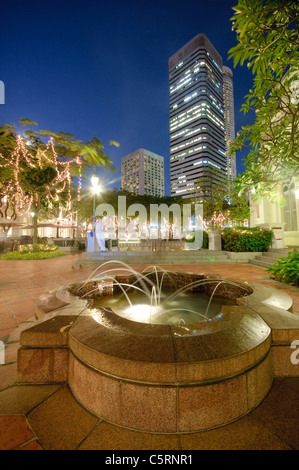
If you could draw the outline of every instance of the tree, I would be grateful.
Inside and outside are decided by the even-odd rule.
[[[33,242],[37,244],[37,226],[38,214],[42,207],[47,207],[65,197],[67,192],[67,203],[71,204],[71,186],[74,176],[78,177],[78,198],[80,193],[81,183],[81,177],[86,175],[87,170],[91,167],[101,166],[113,171],[112,162],[104,153],[101,141],[95,137],[88,142],[84,142],[75,139],[74,135],[63,133],[57,133],[50,131],[33,131],[32,126],[38,125],[34,122],[26,119],[19,122],[24,126],[32,127],[25,131],[23,136],[17,135],[14,126],[6,125],[0,128],[0,210],[9,205],[11,216],[15,218],[25,211],[31,210],[33,214],[33,223],[34,227]]]
[[[227,187],[228,189],[228,183],[226,173],[219,168],[208,164],[205,169],[203,176],[199,177],[195,184],[196,188],[196,196],[197,202],[203,203],[203,215],[204,219],[209,219],[213,216],[214,212],[222,209],[225,202],[228,198]]]
[[[248,198],[245,193],[239,193],[236,185],[234,184],[232,188],[230,201],[226,207],[227,215],[232,222],[233,223],[238,225],[242,225],[245,220],[250,218],[250,208]]]
[[[291,184],[299,175],[299,90],[298,49],[299,43],[298,32],[299,6],[296,0],[266,0],[258,2],[254,0],[239,0],[237,5],[232,8],[235,12],[232,18],[232,29],[236,31],[238,44],[230,50],[230,58],[234,58],[234,66],[247,62],[247,66],[253,73],[253,87],[246,96],[246,100],[241,109],[246,113],[250,110],[255,110],[255,122],[251,125],[244,125],[229,149],[233,154],[246,148],[251,149],[245,159],[246,171],[237,180],[239,187],[255,188],[258,195],[272,198],[281,191],[281,184]]]
[[[195,183],[197,192],[196,201],[202,203],[203,207],[203,216],[205,228],[220,228],[228,224],[241,224],[244,220],[249,218],[250,214],[250,210],[248,201],[246,197],[246,193],[239,193],[235,183],[230,182],[227,175],[222,171],[216,167],[209,165],[204,176],[200,177]],[[227,188],[230,188],[229,192]]]

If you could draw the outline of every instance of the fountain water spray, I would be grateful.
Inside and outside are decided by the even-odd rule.
[[[200,318],[200,321],[209,319],[209,310],[214,297],[219,286],[224,283],[246,290],[249,290],[244,287],[230,280],[221,280],[217,282],[217,279],[202,279],[191,282],[184,286],[177,289],[169,295],[163,298],[163,284],[167,275],[173,285],[174,283],[170,272],[158,266],[149,266],[141,272],[138,272],[127,264],[123,262],[115,260],[111,260],[103,263],[95,269],[83,285],[80,286],[76,293],[78,294],[90,281],[103,281],[108,280],[113,282],[115,286],[119,287],[127,302],[129,307],[125,309],[125,314],[132,316],[138,321],[142,315],[137,315],[145,312],[149,323],[160,321],[161,316],[169,318],[169,314],[174,314],[174,312],[180,312],[180,314],[186,314],[185,318],[180,318],[175,321],[177,324],[186,323],[185,319],[190,314],[195,315]],[[185,308],[185,305],[173,306],[172,303],[177,301],[178,296],[182,295],[198,286],[209,284],[213,284],[217,283],[209,299],[207,306],[204,311],[200,305],[198,311],[193,308]],[[142,302],[134,305],[128,291],[132,290],[143,295],[147,298],[147,303]],[[136,278],[135,280],[129,283],[118,280],[115,274],[117,272],[119,276],[127,274]],[[97,287],[85,293],[82,297],[89,296],[100,289],[98,285]],[[120,267],[103,270],[103,267],[112,264],[122,265]],[[182,303],[186,303],[186,298],[184,298]],[[155,277],[155,282],[150,278]],[[135,297],[132,293],[131,297]],[[173,275],[178,273],[172,273]]]

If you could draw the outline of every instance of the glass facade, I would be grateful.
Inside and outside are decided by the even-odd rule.
[[[236,161],[234,156],[229,153],[229,143],[235,139],[235,128],[234,105],[233,82],[233,74],[231,69],[223,65],[223,84],[224,106],[225,128],[225,138],[227,146],[227,169],[228,183],[230,188],[236,176]]]
[[[176,196],[201,198],[208,195],[207,188],[203,189],[199,183],[203,177],[213,175],[219,185],[224,185],[227,169],[224,118],[223,85],[222,59],[205,35],[199,34],[176,53],[169,60],[169,106],[170,140],[170,161],[171,195]]]

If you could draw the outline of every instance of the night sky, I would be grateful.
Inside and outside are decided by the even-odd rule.
[[[165,157],[166,194],[170,194],[169,167],[168,58],[199,33],[205,33],[223,59],[223,64],[228,66],[234,71],[234,85],[236,132],[249,121],[249,117],[240,112],[244,98],[252,84],[252,75],[246,66],[233,68],[233,60],[227,60],[228,50],[236,44],[236,35],[231,29],[232,6],[237,5],[237,0],[36,0],[0,0],[1,27],[0,32],[1,56],[0,79],[5,83],[5,104],[0,105],[0,123],[17,123],[20,118],[28,118],[39,123],[39,128],[70,133],[80,140],[88,140],[95,136],[102,140],[106,154],[112,159],[117,170],[114,174],[98,170],[98,174],[108,190],[120,186],[121,157],[139,148],[145,148]],[[238,173],[244,170],[240,155],[236,161]],[[110,139],[119,142],[119,147],[109,146]]]

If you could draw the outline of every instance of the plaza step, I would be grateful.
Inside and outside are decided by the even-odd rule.
[[[113,260],[133,264],[154,264],[158,265],[169,264],[194,264],[215,262],[220,263],[226,263],[231,262],[226,253],[222,251],[213,251],[205,250],[193,251],[178,251],[177,252],[171,251],[116,251],[100,253],[98,252],[86,252],[82,253],[79,260],[77,260],[75,264],[79,264],[83,265],[90,264],[100,264],[104,262]]]
[[[250,264],[261,267],[266,268],[272,267],[274,261],[266,261],[263,259],[256,259],[254,260],[250,260]],[[261,258],[263,257],[258,257]]]
[[[278,249],[269,249],[269,251],[257,256],[256,257],[255,259],[250,261],[250,264],[266,268],[272,267],[275,261],[279,258],[283,257],[287,257],[289,252],[289,248],[282,248]]]
[[[266,252],[263,253],[264,255],[276,258],[283,257],[287,257],[289,252],[291,251],[289,248],[285,247],[286,248],[281,248],[277,249],[271,248]]]

